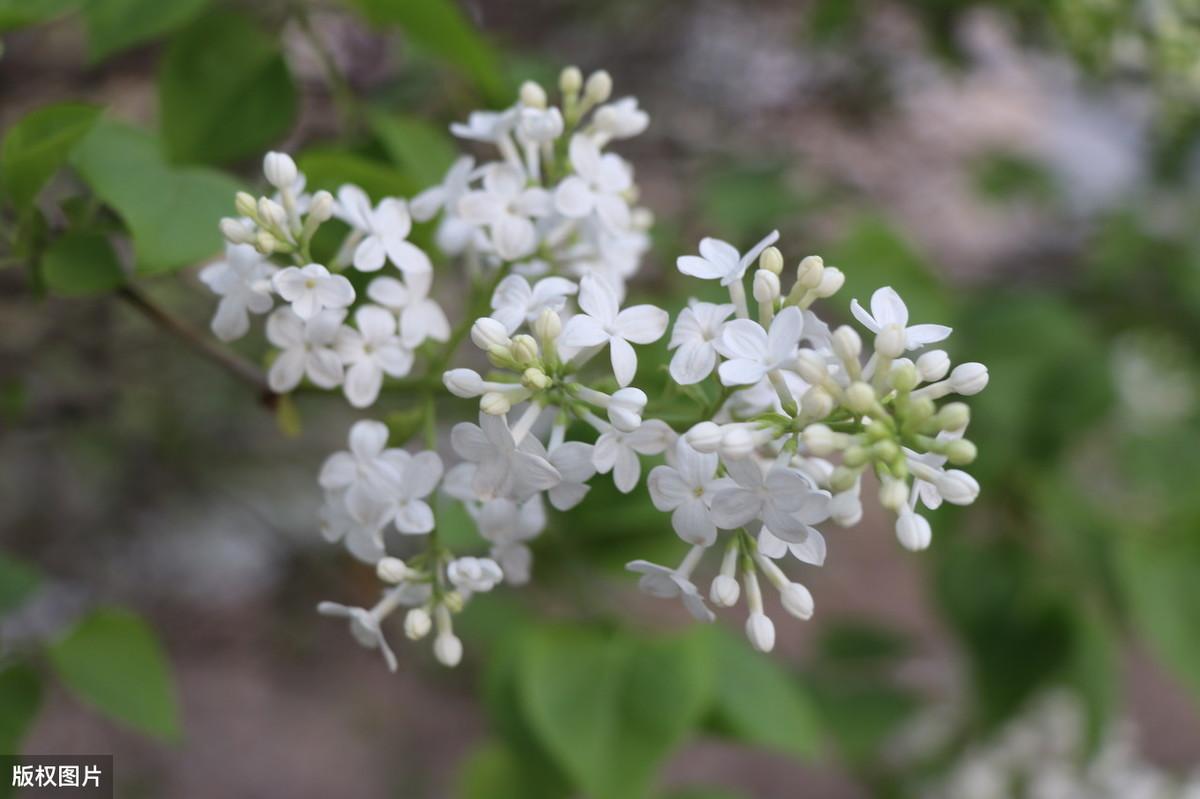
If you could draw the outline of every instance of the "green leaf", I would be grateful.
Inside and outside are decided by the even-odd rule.
[[[15,754],[19,752],[21,742],[36,715],[41,703],[42,691],[42,680],[36,671],[24,664],[16,664],[0,670],[0,753]]]
[[[98,233],[82,232],[70,232],[53,242],[44,253],[41,262],[42,276],[46,286],[52,292],[67,296],[77,296],[107,292],[124,284],[125,278],[116,254],[107,236]]]
[[[424,187],[405,174],[378,161],[350,151],[332,147],[320,147],[307,150],[297,157],[297,165],[307,178],[306,188],[310,190],[324,189],[335,193],[340,186],[346,183],[352,183],[361,187],[376,201],[388,196],[411,196]]]
[[[204,260],[219,251],[221,242],[218,226],[221,217],[232,213],[234,196],[241,187],[236,181],[219,172],[205,168],[174,168],[164,162],[157,139],[149,133],[119,122],[103,120],[76,146],[71,162],[99,197],[114,208],[128,227],[133,237],[138,272],[149,274],[171,271]]]
[[[40,576],[37,570],[23,562],[0,552],[0,614],[9,611],[20,605],[37,587],[40,581]]]
[[[181,28],[197,17],[207,4],[207,0],[97,0],[89,0],[84,5],[83,14],[89,38],[89,55],[94,62],[134,45],[156,38]]]
[[[380,112],[370,114],[370,124],[392,161],[424,188],[440,183],[455,158],[457,150],[446,132],[421,118]]]
[[[456,66],[484,92],[489,100],[498,103],[511,101],[496,52],[467,19],[453,0],[353,0],[373,25],[397,25],[403,29],[412,43]]]
[[[567,791],[558,786],[540,779],[538,773],[512,751],[502,743],[492,741],[482,744],[473,751],[462,768],[457,795],[463,799],[494,799],[498,797],[519,797],[523,799],[551,799],[568,796]]]
[[[646,795],[659,764],[694,727],[711,700],[713,673],[705,639],[699,634],[650,640],[571,629],[543,629],[526,637],[521,657],[519,680],[522,706],[531,726],[543,744],[582,792],[597,799],[630,799]]]
[[[717,674],[714,707],[714,714],[719,726],[737,738],[751,744],[769,747],[794,756],[811,758],[821,751],[822,733],[819,714],[795,677],[785,672],[778,662],[756,652],[724,630],[714,629],[711,633],[711,648],[715,658]]]
[[[0,183],[20,211],[31,206],[40,190],[65,161],[73,146],[92,128],[100,113],[99,107],[72,103],[66,103],[43,107],[32,112],[11,127],[4,140],[0,156]]]
[[[65,685],[81,699],[110,717],[158,738],[175,740],[179,735],[178,709],[165,655],[152,630],[136,615],[120,609],[107,608],[97,610],[82,620],[64,639],[50,647],[47,653],[56,672]]]
[[[213,13],[181,32],[172,42],[165,55],[159,79],[162,133],[167,156],[173,161],[222,163],[263,151],[287,132],[296,116],[296,91],[275,37],[266,34],[244,15],[233,13]]]
[[[803,208],[803,200],[786,181],[786,172],[779,163],[764,163],[723,168],[706,177],[701,192],[703,210],[704,214],[721,236],[741,247],[748,247],[766,232],[796,217]]]
[[[83,0],[0,0],[0,32],[5,32],[48,21],[73,9],[81,4]]]

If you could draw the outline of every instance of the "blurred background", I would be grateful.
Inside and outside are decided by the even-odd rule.
[[[1193,0],[665,2],[354,0],[342,3],[115,0],[0,0],[0,173],[4,189],[0,250],[0,753],[115,753],[120,797],[612,797],[1177,797],[1200,760],[1200,236],[1200,8]],[[773,657],[752,656],[733,613],[718,630],[694,631],[681,607],[638,597],[623,562],[679,548],[643,491],[623,498],[600,479],[585,503],[538,541],[534,586],[475,601],[463,616],[467,662],[448,672],[393,630],[401,667],[396,675],[313,609],[319,600],[370,602],[375,576],[319,537],[315,472],[355,418],[340,396],[305,395],[275,412],[188,341],[149,321],[139,297],[206,334],[215,301],[194,275],[217,246],[216,218],[232,211],[232,188],[257,184],[263,150],[292,151],[314,188],[358,181],[374,195],[409,195],[439,178],[455,151],[445,126],[475,108],[507,106],[524,78],[553,86],[560,67],[610,70],[617,96],[636,95],[653,120],[646,134],[621,146],[657,219],[653,251],[633,292],[681,304],[688,288],[672,267],[705,234],[747,246],[778,226],[789,263],[816,252],[848,275],[830,317],[882,284],[897,287],[917,320],[953,324],[950,357],[987,363],[992,383],[971,402],[982,496],[976,506],[933,513],[934,546],[918,557],[901,551],[881,514],[850,530],[829,529],[829,564],[792,572],[816,597],[815,619],[782,625]],[[540,709],[522,640],[551,640],[581,680],[579,707]],[[113,153],[73,150],[98,112],[137,127]],[[627,646],[641,666],[618,673],[590,655],[597,641]],[[661,696],[700,686],[686,712]],[[455,318],[453,278],[436,289]],[[263,345],[252,337],[237,348],[256,359]],[[128,277],[131,238],[141,259]],[[380,406],[403,413],[404,396]]]

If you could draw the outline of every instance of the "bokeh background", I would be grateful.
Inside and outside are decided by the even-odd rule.
[[[342,3],[111,0],[0,0],[0,175],[5,176],[0,254],[0,753],[115,752],[120,797],[481,797],[589,795],[592,771],[647,770],[652,796],[730,797],[1025,796],[1018,784],[990,794],[938,787],[1047,697],[1066,698],[1081,720],[1052,740],[1081,739],[1073,758],[1086,764],[1116,735],[1146,775],[1185,775],[1200,765],[1200,237],[1200,10],[1192,0],[1005,2],[839,0],[726,2],[358,0]],[[315,472],[354,418],[340,397],[301,396],[280,415],[184,339],[150,322],[118,279],[82,280],[70,267],[102,241],[106,267],[132,261],[124,230],[132,212],[79,156],[70,156],[32,203],[15,195],[15,125],[38,107],[74,100],[145,129],[154,165],[117,176],[153,202],[196,164],[255,186],[264,149],[292,151],[317,187],[359,180],[374,194],[410,194],[439,176],[452,151],[444,126],[477,107],[502,107],[527,77],[551,85],[564,64],[611,71],[618,95],[636,94],[653,119],[648,133],[621,146],[657,219],[653,249],[634,292],[679,303],[687,293],[672,264],[706,234],[746,246],[778,226],[789,263],[817,252],[849,278],[829,315],[845,320],[848,301],[887,283],[899,289],[918,320],[952,323],[951,357],[987,363],[992,384],[972,402],[982,496],[974,508],[936,511],[931,551],[904,554],[881,514],[850,530],[829,530],[829,564],[794,572],[817,598],[812,622],[783,623],[772,658],[749,657],[735,613],[705,643],[717,674],[702,677],[668,657],[649,663],[662,686],[713,679],[721,696],[677,731],[654,723],[656,683],[604,696],[602,718],[528,719],[516,643],[528,632],[569,642],[580,629],[641,646],[687,634],[683,609],[637,596],[623,561],[671,550],[674,535],[642,491],[626,498],[601,485],[538,544],[534,588],[490,595],[463,615],[467,662],[448,672],[394,630],[401,663],[396,675],[313,608],[320,599],[370,601],[375,576],[319,537]],[[128,279],[134,290],[205,336],[214,301],[168,241],[163,262]],[[162,235],[216,250],[215,221],[233,202],[184,194],[172,211],[200,229]],[[579,766],[602,723],[639,753]],[[449,272],[436,289],[454,317],[457,289]],[[579,670],[606,668],[576,652]],[[156,233],[134,229],[138,252]],[[24,137],[53,149],[53,134]],[[1090,796],[1176,796],[1128,791]],[[261,341],[237,346],[260,358]]]

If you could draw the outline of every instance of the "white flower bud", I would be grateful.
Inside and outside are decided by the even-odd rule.
[[[975,459],[977,455],[977,449],[973,442],[965,439],[958,439],[947,443],[944,448],[944,452],[949,462],[955,465],[966,465],[972,463]]]
[[[710,598],[714,605],[721,607],[733,607],[738,601],[740,594],[740,583],[732,576],[719,574],[713,579],[710,589]]]
[[[521,381],[523,386],[535,391],[548,389],[553,384],[553,380],[542,370],[536,367],[530,367],[523,372]]]
[[[970,475],[960,470],[954,469],[941,473],[935,483],[938,492],[946,502],[957,505],[970,505],[978,496],[980,489],[978,482]]]
[[[258,206],[258,214],[263,223],[277,228],[282,231],[287,229],[288,223],[288,218],[287,213],[282,205],[269,198],[264,197],[259,199]]]
[[[797,285],[807,290],[815,289],[821,284],[825,270],[823,259],[816,255],[810,255],[801,260],[797,268]]]
[[[773,305],[779,298],[781,294],[780,280],[777,274],[763,269],[755,271],[753,282],[753,296],[756,302],[762,305]]]
[[[253,196],[243,191],[239,191],[235,196],[235,209],[239,215],[252,218],[257,218],[257,201]]]
[[[589,76],[584,88],[585,96],[590,102],[597,104],[607,101],[611,95],[612,89],[612,80],[610,74],[604,70],[598,70]]]
[[[850,385],[845,392],[847,407],[857,415],[866,415],[873,411],[877,403],[877,399],[874,389],[868,384],[858,380]]]
[[[449,392],[455,396],[462,398],[472,398],[478,396],[484,392],[482,377],[474,370],[463,368],[456,368],[445,372],[443,376],[443,382]]]
[[[527,334],[519,334],[511,338],[510,351],[513,359],[518,363],[523,364],[531,363],[536,361],[539,355],[539,351],[537,341],[531,336]]]
[[[264,174],[268,182],[278,189],[290,188],[296,181],[298,174],[296,164],[290,156],[284,153],[272,151],[267,153],[264,158],[263,167]]]
[[[435,639],[433,648],[436,659],[443,665],[447,667],[456,667],[461,660],[463,650],[461,642],[456,636],[449,632],[438,633]]]
[[[308,220],[320,223],[327,221],[332,217],[334,208],[334,200],[332,195],[328,191],[322,190],[317,192],[313,195],[308,209],[307,216]]]
[[[458,613],[462,611],[465,605],[465,599],[463,595],[458,589],[447,593],[443,595],[442,604],[443,609],[451,613]],[[449,615],[445,615],[446,624],[448,624]]]
[[[506,394],[498,392],[487,392],[481,396],[480,407],[481,411],[487,414],[497,416],[505,414],[510,410],[512,406],[511,402]]]
[[[814,291],[817,296],[821,298],[827,298],[832,296],[838,292],[842,287],[845,281],[845,276],[843,272],[835,267],[825,267],[821,277],[821,281]]]
[[[899,359],[893,364],[889,377],[892,387],[901,392],[910,392],[916,387],[919,377],[916,367],[909,359]]]
[[[432,620],[428,611],[422,608],[412,608],[406,615],[404,625],[405,636],[412,640],[419,640],[423,638],[430,632],[432,625]]]
[[[562,329],[562,324],[561,317],[553,310],[549,308],[543,308],[533,327],[535,335],[543,342],[556,340],[561,333]]]
[[[922,382],[934,382],[942,380],[950,370],[950,360],[945,350],[931,350],[922,354],[916,361],[916,366]]]
[[[221,232],[225,239],[232,243],[239,244],[256,244],[256,232],[253,227],[242,220],[230,217],[221,218],[219,225]]]
[[[828,391],[818,385],[807,390],[801,400],[801,409],[806,416],[813,419],[821,419],[830,415],[835,408],[835,401]]]
[[[271,234],[265,230],[259,230],[256,236],[255,247],[261,254],[268,255],[274,253],[278,243],[277,239]]]
[[[963,402],[950,402],[937,411],[936,418],[939,427],[944,430],[956,431],[964,429],[970,422],[970,408]]]
[[[780,593],[781,603],[786,611],[797,618],[806,620],[811,618],[814,612],[814,601],[810,591],[802,584],[791,582],[782,587]]]
[[[784,267],[784,261],[781,251],[776,247],[772,246],[766,248],[761,254],[759,258],[759,268],[780,276]]]
[[[814,424],[806,427],[802,433],[803,442],[807,451],[814,456],[821,457],[827,456],[836,450],[836,435],[829,427],[823,424]]]
[[[483,351],[490,352],[494,349],[501,349],[507,352],[512,343],[503,324],[496,320],[489,317],[483,317],[476,320],[472,326],[470,334],[473,342]]]
[[[831,342],[834,353],[844,362],[858,361],[862,350],[862,340],[858,333],[848,325],[842,325],[834,331]]]
[[[722,436],[719,449],[722,456],[732,460],[738,460],[749,456],[755,449],[754,439],[749,430],[743,425],[731,425],[726,427]]]
[[[688,443],[699,452],[707,454],[715,452],[720,448],[723,437],[723,430],[722,426],[710,421],[703,421],[694,426],[684,435]]]
[[[642,423],[642,415],[648,400],[647,395],[640,389],[633,387],[628,387],[616,391],[610,398],[607,410],[608,418],[616,429],[622,432],[631,432],[637,429]]]
[[[898,513],[906,506],[909,493],[907,484],[903,481],[892,478],[884,478],[879,491],[879,501],[884,508]]]
[[[989,377],[987,367],[981,363],[969,362],[955,367],[949,378],[952,391],[960,395],[969,396],[979,393],[986,387]]]
[[[855,525],[861,520],[863,513],[863,508],[858,492],[852,489],[834,495],[831,505],[831,517],[836,524],[843,527],[850,527]]]
[[[895,529],[898,540],[905,549],[916,552],[928,548],[931,541],[931,529],[927,519],[911,511],[906,510],[898,516]]]
[[[802,379],[812,385],[819,385],[826,381],[829,375],[828,366],[824,358],[811,349],[801,349],[795,363],[795,369]]]
[[[531,108],[544,109],[547,104],[547,96],[545,90],[538,84],[532,81],[526,81],[521,85],[519,95],[521,104]]]
[[[875,341],[875,350],[881,357],[892,359],[900,357],[905,352],[905,333],[902,327],[892,323],[882,328],[876,336]]]
[[[845,465],[840,465],[834,469],[830,477],[829,482],[830,488],[835,492],[843,492],[850,491],[858,480],[860,471]]]
[[[394,584],[399,583],[407,577],[409,571],[403,560],[395,557],[385,556],[379,560],[376,566],[376,572],[379,579],[384,582]]]
[[[559,79],[559,87],[561,92],[565,95],[573,95],[578,93],[582,86],[583,81],[582,74],[578,67],[574,66],[568,66],[561,71]]]
[[[761,612],[749,614],[745,627],[746,635],[755,650],[764,653],[772,651],[775,643],[775,629],[771,619]]]

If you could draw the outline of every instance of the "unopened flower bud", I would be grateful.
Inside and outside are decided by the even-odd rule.
[[[532,81],[526,81],[521,85],[519,95],[521,104],[527,107],[541,109],[545,108],[547,104],[547,96],[545,90],[538,84]]]
[[[802,434],[802,440],[807,451],[814,456],[821,457],[827,456],[836,450],[836,435],[829,427],[823,424],[812,424],[805,428]]]
[[[523,372],[521,381],[523,386],[535,391],[544,390],[553,385],[553,381],[542,369],[535,367],[530,367]]]
[[[582,74],[578,67],[574,66],[568,66],[561,71],[559,78],[559,87],[561,92],[565,95],[574,95],[578,93],[582,87],[583,81]]]
[[[753,296],[756,302],[762,305],[772,305],[779,299],[781,292],[779,277],[776,273],[762,269],[755,271],[753,282]]]
[[[449,392],[455,396],[462,398],[472,398],[478,396],[484,392],[482,377],[474,370],[463,368],[457,368],[446,371],[443,376],[443,382]]]
[[[322,190],[317,192],[313,195],[308,209],[307,216],[308,220],[320,223],[327,221],[332,217],[334,208],[334,200],[332,195],[328,191]]]
[[[827,380],[829,375],[828,365],[823,357],[811,349],[801,349],[795,363],[795,369],[802,379],[812,385],[819,385]]]
[[[882,328],[876,336],[875,341],[875,350],[882,357],[892,359],[900,357],[905,352],[905,331],[900,325],[891,324]]]
[[[462,593],[455,591],[451,591],[443,595],[442,604],[446,611],[450,613],[458,613],[462,611],[465,606],[465,599]]]
[[[506,394],[498,392],[488,392],[483,394],[480,400],[480,410],[485,413],[490,415],[499,416],[505,414],[511,409],[512,405]]]
[[[452,667],[458,665],[461,660],[463,650],[460,639],[448,631],[437,635],[434,642],[434,651],[435,657],[443,666]]]
[[[845,392],[847,407],[854,413],[861,416],[871,413],[877,404],[877,400],[874,389],[868,384],[858,380],[850,385]]]
[[[720,574],[713,579],[710,588],[710,598],[714,605],[721,607],[733,607],[737,602],[740,595],[740,585],[734,577]]]
[[[916,361],[916,366],[922,382],[934,382],[942,380],[950,370],[950,360],[945,350],[931,350],[922,354]]]
[[[843,458],[843,462],[846,466],[857,469],[865,465],[871,458],[872,450],[868,447],[857,444],[846,448]]]
[[[901,359],[894,363],[890,372],[889,376],[892,387],[898,391],[907,393],[913,390],[918,383],[919,377],[916,367],[912,362],[906,359]]]
[[[911,511],[906,510],[898,516],[895,529],[898,540],[905,549],[916,552],[928,548],[931,541],[931,529],[927,519]]]
[[[221,218],[219,225],[222,235],[227,241],[237,244],[256,244],[256,233],[253,227],[242,220],[230,217]]]
[[[611,396],[607,410],[609,420],[618,431],[625,432],[631,432],[637,429],[642,423],[642,415],[648,400],[647,395],[640,389],[633,387],[627,387],[617,391]]]
[[[823,259],[816,255],[810,255],[801,260],[797,268],[797,285],[808,290],[815,289],[821,284],[825,270]]]
[[[296,181],[298,173],[294,160],[288,155],[284,153],[272,151],[267,153],[264,158],[263,167],[264,174],[268,182],[278,189],[290,188]]]
[[[820,386],[813,386],[805,392],[801,400],[801,409],[805,415],[812,419],[823,419],[831,414],[835,406],[835,401],[826,389]]]
[[[946,502],[957,505],[970,505],[978,496],[980,489],[978,482],[970,475],[963,471],[954,469],[946,471],[940,474],[935,484],[938,492]]]
[[[834,470],[830,478],[829,484],[831,489],[836,493],[847,491],[853,488],[859,476],[858,470],[842,465],[838,465]]]
[[[950,374],[950,384],[953,391],[961,395],[968,396],[979,393],[986,387],[989,377],[987,367],[981,363],[971,362],[958,365]]]
[[[407,577],[409,571],[403,560],[399,558],[387,556],[380,559],[376,565],[376,574],[381,581],[393,584],[399,583]]]
[[[239,215],[252,218],[257,218],[257,200],[247,192],[239,191],[235,196],[235,209]]]
[[[274,236],[265,230],[259,230],[256,237],[255,245],[257,250],[264,255],[269,255],[275,252],[278,242]]]
[[[879,495],[880,504],[885,508],[894,512],[900,512],[907,504],[909,491],[905,482],[891,478],[885,478],[880,486]]]
[[[858,524],[862,517],[863,511],[861,500],[857,492],[851,489],[835,494],[831,506],[831,517],[836,524],[843,527],[850,527]]]
[[[512,357],[517,363],[524,364],[535,362],[539,355],[539,351],[537,341],[531,336],[527,334],[519,334],[511,338],[510,352]]]
[[[847,362],[858,361],[861,353],[862,341],[858,333],[848,325],[842,325],[836,329],[832,335],[831,345],[834,352],[841,360]]]
[[[950,402],[936,412],[936,420],[939,427],[944,430],[954,431],[963,430],[970,422],[970,411],[969,406],[961,402]]]
[[[747,637],[755,650],[764,653],[772,651],[775,643],[775,629],[771,619],[761,612],[750,613],[745,628]]]
[[[611,95],[612,89],[612,78],[606,70],[598,70],[589,76],[584,88],[585,96],[590,102],[598,104],[607,101]]]
[[[777,275],[781,274],[784,266],[784,260],[781,252],[777,247],[771,246],[764,249],[759,258],[759,268]]]
[[[536,336],[543,342],[556,340],[561,333],[562,329],[562,322],[560,317],[557,312],[549,308],[543,308],[533,327]]]
[[[885,439],[874,444],[871,449],[874,458],[884,463],[892,463],[900,456],[900,450],[897,444],[891,439]]]
[[[838,292],[842,287],[845,281],[845,276],[843,272],[835,267],[825,267],[823,271],[820,283],[813,292],[820,298],[827,298],[832,296]]]
[[[755,449],[754,440],[749,430],[744,425],[731,425],[724,430],[719,449],[720,453],[723,457],[736,460],[748,457]]]
[[[432,625],[432,620],[428,611],[422,608],[412,608],[406,615],[404,625],[405,636],[411,640],[419,640],[425,637],[431,629]]]
[[[780,592],[781,603],[786,611],[794,617],[806,620],[812,617],[814,610],[814,602],[811,592],[802,584],[790,582],[783,587]]]
[[[506,329],[502,323],[489,317],[484,317],[476,320],[472,326],[470,334],[473,342],[482,350],[489,353],[494,349],[503,349],[507,355],[512,342],[507,333]]]
[[[968,465],[976,459],[977,453],[976,445],[972,442],[966,439],[959,439],[948,442],[945,446],[944,453],[948,461],[955,465]]]
[[[696,451],[707,454],[715,452],[720,448],[723,437],[723,431],[722,426],[710,421],[704,421],[693,426],[685,435],[687,441]]]
[[[918,397],[910,400],[909,406],[907,412],[907,417],[917,423],[921,423],[933,417],[936,410],[936,407],[933,401],[927,397]]]

